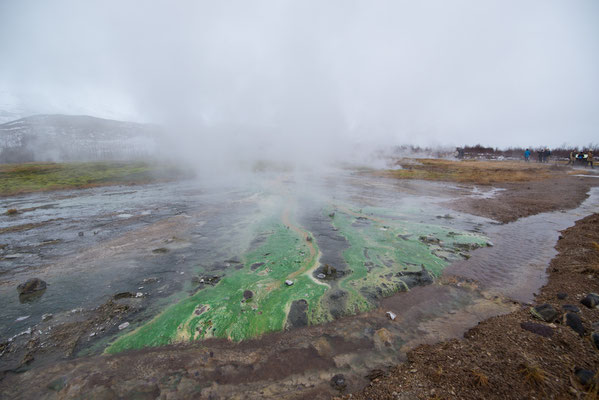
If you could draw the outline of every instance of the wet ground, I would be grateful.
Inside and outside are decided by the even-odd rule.
[[[51,381],[63,376],[66,388],[86,373],[113,374],[133,363],[147,366],[143,376],[130,371],[130,381],[87,382],[78,389],[104,388],[120,395],[141,390],[174,391],[184,398],[200,394],[237,397],[326,395],[361,387],[369,371],[396,363],[414,345],[455,337],[485,318],[514,310],[514,301],[528,302],[545,280],[544,270],[555,253],[558,232],[599,206],[599,193],[595,190],[579,209],[535,215],[503,226],[492,220],[446,209],[445,204],[457,198],[479,198],[497,195],[494,189],[428,182],[376,179],[349,172],[336,172],[324,177],[266,175],[244,179],[242,184],[207,187],[194,181],[136,187],[117,187],[28,195],[5,199],[3,206],[23,211],[15,216],[0,216],[0,299],[5,308],[0,316],[0,338],[13,340],[1,350],[3,367]],[[110,344],[136,332],[170,307],[234,281],[234,277],[246,271],[257,274],[268,268],[249,256],[269,244],[273,228],[262,224],[273,214],[307,247],[292,250],[306,256],[305,270],[293,280],[309,277],[305,284],[328,287],[322,297],[295,298],[289,305],[289,318],[282,320],[284,331],[237,343],[215,338],[182,347],[164,348],[74,361],[81,373],[67,374],[68,364],[48,365],[65,354],[48,351],[35,354],[25,363],[26,351],[10,350],[20,342],[25,349],[32,341],[53,346],[52,331],[67,323],[94,320],[76,332],[69,356],[102,353]],[[49,283],[46,291],[36,298],[18,298],[16,285],[35,275]],[[457,234],[471,234],[474,239],[493,242],[491,247],[441,245]],[[309,327],[311,311],[318,303],[330,316]],[[416,250],[409,254],[391,250],[408,244],[427,248],[419,263]],[[372,295],[369,290],[395,281],[387,292]],[[259,289],[253,288],[254,304],[245,299],[241,307],[260,303]],[[357,276],[356,259],[366,270],[363,280],[352,279]],[[48,390],[46,383],[40,384],[39,393],[52,397],[58,391]],[[433,272],[430,280],[419,274],[421,263]],[[171,361],[162,364],[156,360],[158,353]],[[131,293],[132,297],[114,298],[117,293]],[[41,322],[42,315],[52,313],[54,318]],[[392,321],[384,313],[391,310],[397,317]],[[231,331],[223,328],[221,337],[231,337]],[[198,317],[208,311],[192,307]],[[378,237],[367,245],[359,240]],[[378,269],[387,271],[374,281]],[[176,383],[163,381],[172,374]],[[117,327],[125,322],[131,325],[121,330]],[[141,386],[140,379],[154,383]],[[386,276],[391,269],[398,277]],[[108,315],[98,320],[99,311]],[[314,247],[314,259],[308,257]]]

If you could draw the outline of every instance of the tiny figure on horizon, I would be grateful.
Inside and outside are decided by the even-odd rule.
[[[540,164],[543,160],[543,150],[538,150],[537,153],[538,161]]]
[[[464,157],[464,148],[457,147],[456,149],[457,153],[457,158],[459,159],[463,159]]]
[[[549,148],[545,148],[547,149],[543,150],[543,162],[547,163],[549,160],[550,155],[551,157],[551,150],[550,152]]]
[[[525,152],[524,153],[524,157],[526,162],[529,162],[530,161],[530,157],[531,153],[529,149],[527,148]]]

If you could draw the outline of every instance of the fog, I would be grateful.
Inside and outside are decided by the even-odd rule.
[[[3,0],[0,5],[0,104],[37,113],[82,114],[163,125],[167,132],[166,152],[212,166],[259,158],[308,162],[351,159],[375,147],[408,144],[427,146],[450,146],[480,143],[487,146],[586,145],[595,140],[599,119],[599,2],[594,0],[464,1],[216,1],[51,1]]]

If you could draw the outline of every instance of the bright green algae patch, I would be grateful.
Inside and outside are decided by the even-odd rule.
[[[400,291],[408,290],[411,286],[437,277],[450,262],[467,256],[466,251],[489,244],[483,236],[475,234],[455,231],[447,227],[403,221],[397,221],[390,218],[381,219],[378,215],[387,213],[374,214],[377,210],[370,209],[368,214],[356,211],[337,209],[332,220],[333,224],[351,245],[342,255],[352,272],[340,280],[339,286],[349,294],[346,309],[361,311],[375,306],[374,301]]]
[[[242,256],[243,268],[229,272],[217,285],[207,287],[167,308],[146,324],[121,337],[108,348],[106,352],[113,353],[129,349],[163,345],[212,337],[225,338],[238,341],[259,336],[265,333],[284,329],[291,304],[298,300],[306,300],[308,307],[306,314],[309,324],[317,324],[333,319],[331,311],[331,294],[343,292],[342,315],[349,315],[368,310],[376,306],[379,299],[423,282],[431,282],[451,261],[465,257],[468,250],[489,244],[482,235],[455,231],[448,227],[404,221],[396,218],[387,210],[368,209],[368,213],[339,207],[331,219],[331,225],[350,245],[342,254],[347,266],[345,274],[334,280],[313,278],[313,270],[319,265],[318,234],[312,242],[305,239],[312,234],[293,226],[285,225],[279,217],[270,217],[257,223],[256,236],[267,237],[264,243]],[[293,280],[293,286],[286,286],[285,280]],[[333,208],[322,211],[327,215],[332,212]]]
[[[257,336],[267,332],[280,330],[284,328],[290,303],[303,298],[309,305],[308,314],[315,314],[310,305],[316,305],[329,286],[315,282],[306,272],[316,263],[317,251],[316,244],[307,242],[304,236],[275,220],[270,220],[266,227],[270,233],[265,244],[243,256],[244,268],[236,271],[225,277],[215,286],[200,290],[192,296],[168,308],[148,323],[120,338],[106,350],[111,353],[128,349],[162,345],[178,342],[213,337],[228,338],[236,341]],[[252,296],[249,300],[243,297],[246,290],[252,291]],[[288,287],[285,283],[288,279],[293,281],[293,285]],[[250,268],[259,263],[265,263],[258,267]]]

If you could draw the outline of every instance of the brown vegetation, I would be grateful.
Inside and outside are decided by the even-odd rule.
[[[465,183],[484,185],[513,182],[520,182],[537,181],[567,175],[568,169],[560,165],[553,164],[529,163],[514,161],[490,161],[468,160],[459,161],[439,159],[420,159],[416,162],[401,161],[397,163],[402,169],[375,172],[376,175],[402,179],[416,179]]]

